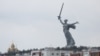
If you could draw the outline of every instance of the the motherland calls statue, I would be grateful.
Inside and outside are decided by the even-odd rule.
[[[65,18],[64,23],[61,19],[61,14],[64,3],[63,2],[61,9],[59,16],[58,15],[58,20],[60,20],[60,21],[63,26],[63,31],[66,38],[67,43],[67,47],[74,47],[75,46],[75,42],[70,32],[69,31],[70,28],[75,29],[75,27],[76,29],[75,24],[79,23],[77,22],[70,24],[66,23],[69,21],[66,19]]]
[[[65,35],[67,42],[67,47],[71,47],[75,46],[75,42],[70,32],[69,31],[70,28],[75,29],[75,27],[76,29],[75,24],[79,23],[77,22],[70,24],[67,23],[68,21],[66,18],[63,23],[60,16],[59,18],[58,16],[58,18],[63,26],[63,31]]]

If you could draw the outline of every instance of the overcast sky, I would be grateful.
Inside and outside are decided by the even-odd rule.
[[[72,23],[76,21],[79,21],[79,24],[76,25],[76,29],[75,30],[71,29],[70,30],[74,39],[76,43],[76,46],[81,46],[79,45],[86,46],[100,46],[100,0],[0,0],[0,52],[7,52],[7,51],[10,46],[12,42],[14,42],[16,46],[19,50],[21,50],[26,49],[24,50],[35,48],[53,47],[59,47],[57,46],[64,47],[66,44],[66,40],[63,32],[63,28],[61,24],[57,18],[57,17],[59,14],[60,9],[63,2],[64,2],[64,7],[62,13],[62,20],[67,19],[70,21],[67,23]]]

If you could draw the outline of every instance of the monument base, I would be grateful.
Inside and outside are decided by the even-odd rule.
[[[75,45],[67,45],[66,48],[68,48],[77,47]]]

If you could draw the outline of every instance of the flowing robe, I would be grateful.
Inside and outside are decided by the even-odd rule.
[[[65,35],[67,42],[67,46],[69,46],[70,47],[75,45],[75,42],[70,32],[69,31],[70,27],[71,28],[75,29],[75,25],[73,24],[63,24],[63,31]]]

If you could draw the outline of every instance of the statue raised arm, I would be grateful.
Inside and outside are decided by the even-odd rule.
[[[60,23],[63,24],[64,24],[63,21],[62,21],[60,16],[58,16],[58,20],[60,20]]]

